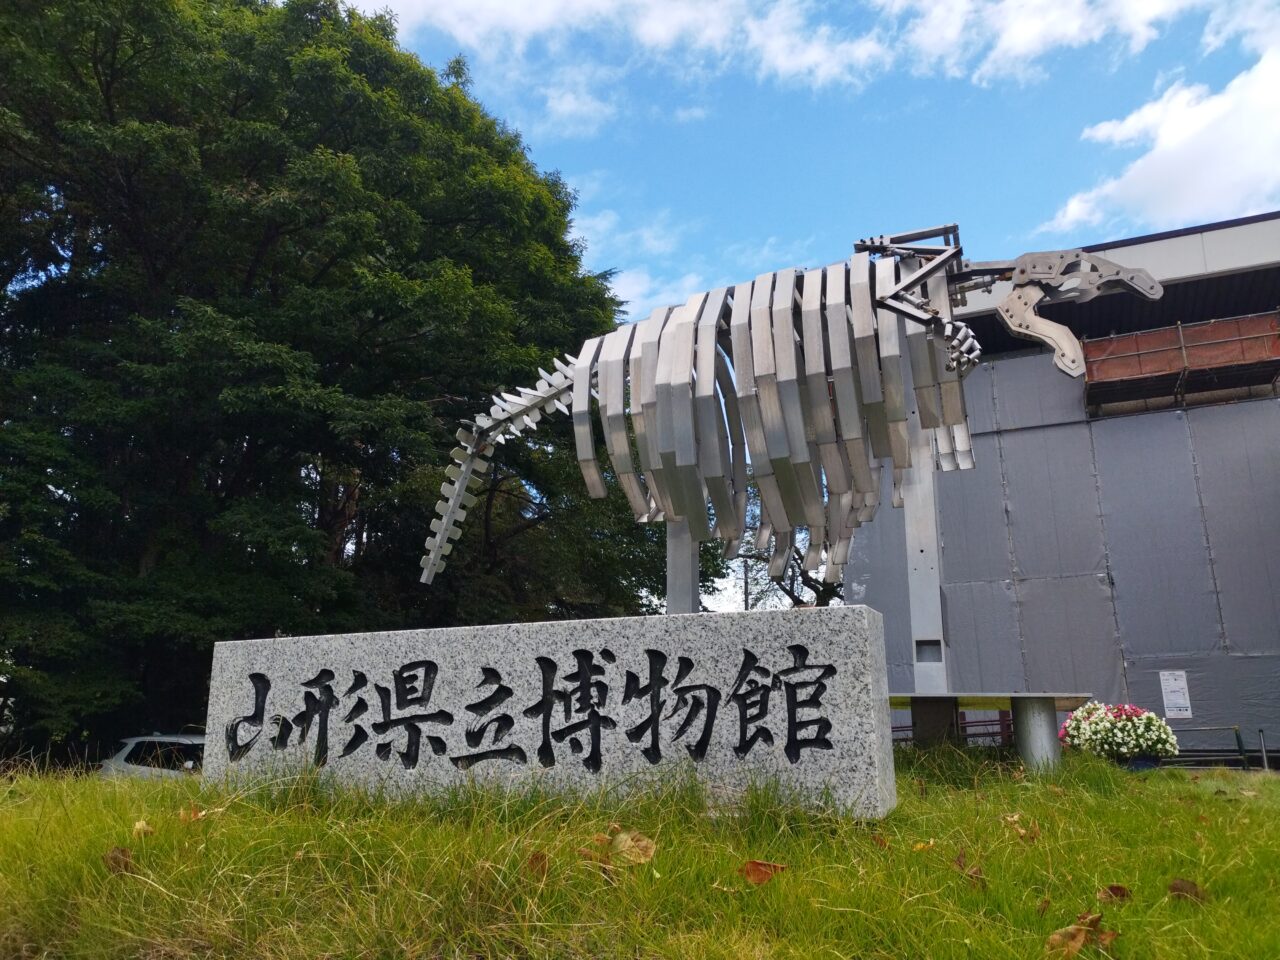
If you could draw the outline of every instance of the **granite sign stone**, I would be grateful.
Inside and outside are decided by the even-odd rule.
[[[318,766],[343,782],[425,789],[467,779],[521,783],[537,778],[567,787],[642,780],[644,775],[691,767],[714,789],[739,789],[765,779],[820,796],[859,816],[881,817],[896,804],[881,615],[868,607],[851,607],[539,623],[228,642],[216,644],[207,723],[206,778],[260,776]]]

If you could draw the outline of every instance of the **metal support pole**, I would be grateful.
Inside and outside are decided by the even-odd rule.
[[[949,690],[941,597],[940,560],[932,431],[922,428],[918,411],[914,380],[910,363],[903,362],[903,370],[909,427],[911,467],[907,470],[902,487],[903,511],[907,560],[907,584],[913,659],[914,687],[916,694],[943,694]]]
[[[1045,768],[1056,766],[1061,759],[1061,748],[1057,735],[1057,716],[1054,697],[1014,697],[1011,702],[1013,727],[1018,753],[1028,767]]]
[[[1238,725],[1234,725],[1232,728],[1241,762],[1242,769],[1248,771],[1250,767],[1242,736]]]
[[[699,576],[699,543],[692,538],[688,521],[666,521],[666,544],[667,614],[696,613],[700,611]]]
[[[1270,771],[1264,732],[1262,728],[1258,728],[1262,766],[1264,771]]]
[[[911,699],[912,742],[917,747],[948,743],[964,745],[959,724],[958,702],[955,698],[943,697],[924,697],[917,695]]]

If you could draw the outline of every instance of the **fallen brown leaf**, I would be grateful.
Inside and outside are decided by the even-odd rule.
[[[914,781],[917,787],[918,795],[922,798],[927,797],[927,783],[921,778],[915,778]]]
[[[640,864],[650,862],[653,858],[656,847],[654,841],[640,833],[633,831],[623,830],[615,834],[610,841],[610,851],[613,858],[625,864]]]
[[[1197,902],[1204,902],[1207,898],[1205,891],[1194,882],[1183,878],[1176,878],[1169,885],[1169,893],[1176,898],[1191,900]]]
[[[135,822],[132,829],[132,834],[134,838],[144,837],[154,834],[155,830],[144,818]]]
[[[1079,924],[1074,924],[1052,932],[1046,942],[1044,951],[1046,956],[1065,958],[1075,958],[1092,937],[1093,932],[1089,927]]]
[[[108,870],[113,874],[130,873],[135,873],[136,869],[130,848],[117,846],[112,848],[103,855],[103,860]]]
[[[1099,890],[1097,894],[1097,899],[1101,902],[1117,902],[1131,899],[1131,891],[1126,886],[1118,884],[1111,884]]]
[[[194,805],[187,809],[180,810],[178,816],[180,822],[191,823],[199,821],[211,816],[224,812],[227,807],[221,807],[206,809],[202,809]]]
[[[547,853],[540,851],[533,851],[528,857],[526,861],[526,868],[530,874],[538,878],[544,878],[548,875],[549,857]]]
[[[965,851],[961,848],[953,862],[954,866],[975,886],[986,890],[986,880],[979,865],[971,865],[967,863]]]
[[[1075,958],[1083,948],[1092,942],[1105,952],[1118,935],[1117,931],[1109,931],[1101,929],[1102,914],[1086,913],[1078,914],[1076,923],[1058,930],[1051,934],[1045,945],[1045,955],[1056,958]]]
[[[1018,820],[1021,814],[1014,814],[1004,818],[1021,840],[1027,843],[1033,843],[1040,837],[1041,833],[1040,827],[1036,821],[1030,821],[1028,826],[1025,828],[1019,825]]]
[[[180,822],[187,823],[195,822],[205,818],[208,812],[193,805],[188,809],[180,810],[178,815]]]
[[[883,849],[888,849],[890,845],[889,841],[883,836],[880,834],[876,833],[871,836],[872,841],[878,846]]]
[[[918,852],[932,848],[935,844],[934,839],[930,838],[927,842],[923,841],[917,842],[913,847],[914,851]]]
[[[602,852],[599,848],[581,847],[578,851],[584,861],[594,864],[607,879],[613,879],[613,874],[617,869],[606,852]]]
[[[1040,902],[1037,907],[1037,913],[1039,916],[1043,916],[1051,904],[1050,898],[1046,896]]]
[[[1048,790],[1052,793],[1059,796],[1065,795],[1065,790],[1061,787],[1055,784],[1048,784]]]
[[[757,860],[748,860],[739,868],[738,873],[752,885],[760,885],[769,881],[774,875],[787,869],[787,865]]]
[[[1206,824],[1210,824],[1210,819],[1203,814],[1197,815],[1197,820],[1201,823]]]

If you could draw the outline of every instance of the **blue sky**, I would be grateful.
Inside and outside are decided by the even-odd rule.
[[[987,259],[1223,219],[1280,208],[1280,0],[871,0],[841,3],[793,0],[374,0],[361,6],[396,12],[403,44],[437,67],[459,51],[470,61],[474,92],[490,111],[521,131],[538,166],[560,171],[580,194],[575,230],[586,241],[588,267],[617,270],[614,287],[636,317],[700,290],[787,266],[827,264],[846,256],[859,236],[958,220],[968,256]]]

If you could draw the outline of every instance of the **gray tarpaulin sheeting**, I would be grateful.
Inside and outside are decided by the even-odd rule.
[[[994,396],[994,376],[995,364],[991,362],[981,364],[970,372],[962,382],[970,432],[975,436],[994,432],[996,428]]]
[[[892,469],[886,468],[881,471],[882,482],[881,503],[874,522],[858,528],[852,542],[849,567],[850,575],[846,581],[846,602],[867,604],[882,613],[890,689],[894,693],[914,692],[913,656],[907,583],[907,561],[903,510],[891,508],[892,486]]]
[[[938,475],[936,484],[941,545],[941,569],[943,582],[1009,580],[1012,576],[1008,530],[1004,521],[1004,497],[997,437],[993,434],[974,437],[973,447],[975,468]]]
[[[1204,512],[1210,538],[1213,565],[1228,648],[1236,653],[1275,653],[1280,645],[1280,402],[1258,402],[1202,408],[1189,412]]]
[[[1047,355],[1008,358],[980,365],[964,380],[977,468],[937,475],[942,588],[949,677],[953,689],[1076,689],[1162,711],[1159,670],[1187,669],[1195,719],[1174,726],[1240,724],[1252,746],[1261,726],[1280,744],[1280,400],[1267,399],[1085,420],[1082,381],[1057,374]],[[902,514],[884,506],[873,525],[858,531],[849,580],[866,586],[866,601],[884,613],[894,692],[912,690],[910,634]],[[1213,734],[1186,734],[1185,744],[1219,746]]]
[[[1041,353],[992,363],[994,374],[997,426],[1003,431],[1068,422],[1083,421],[1086,415],[1080,381],[1062,374],[1053,366],[1051,354]]]
[[[1204,526],[1196,485],[1185,412],[1180,410],[1097,420],[1092,424],[1116,609],[1126,655],[1202,652],[1222,645]]]
[[[1116,642],[1109,591],[1104,574],[1023,581],[1018,587],[1030,689],[1039,690],[1066,690],[1088,692],[1109,702],[1125,699],[1120,649]]]
[[[1021,430],[1002,433],[1000,438],[1008,487],[1008,505],[1017,575],[1022,579],[1105,572],[1105,559],[1089,431],[1087,424],[1068,424],[1037,430]]]
[[[1257,729],[1264,728],[1268,737],[1268,747],[1273,750],[1280,735],[1280,720],[1276,686],[1280,671],[1280,655],[1254,656],[1205,655],[1144,658],[1126,661],[1130,700],[1161,713],[1163,704],[1159,672],[1167,670],[1185,670],[1193,717],[1188,720],[1174,720],[1169,722],[1176,732],[1179,727],[1240,725],[1247,748],[1257,749]],[[1184,746],[1234,748],[1234,735],[1228,730],[1179,735],[1179,740]]]
[[[952,689],[964,691],[1024,691],[1027,686],[1012,581],[949,583],[943,586],[945,627],[951,656],[949,677]]]

